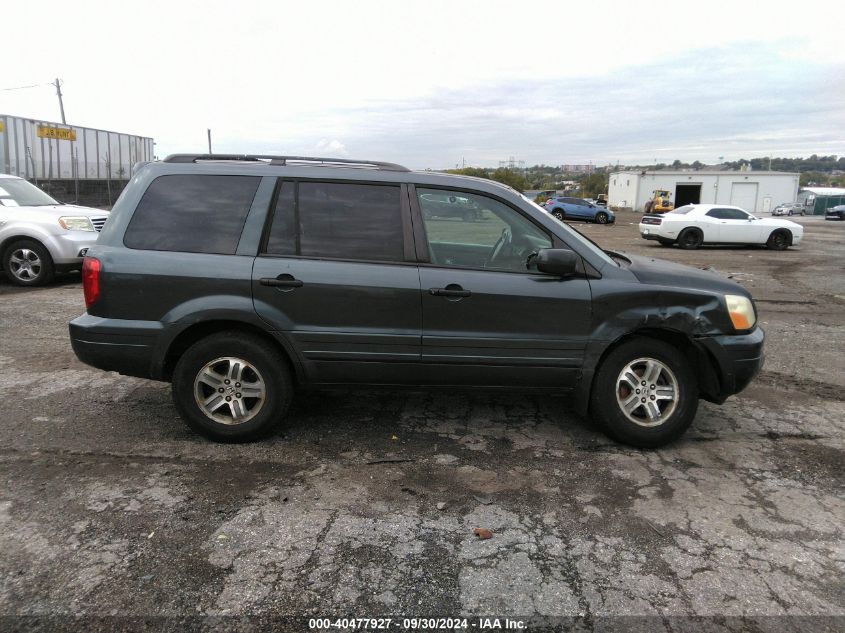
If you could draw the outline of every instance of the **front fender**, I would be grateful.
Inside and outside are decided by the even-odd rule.
[[[632,289],[629,284],[605,283],[592,283],[593,299],[594,329],[585,350],[585,355],[581,378],[576,389],[576,408],[581,415],[587,414],[594,375],[606,353],[626,337],[640,333],[647,335],[657,332],[676,337],[681,337],[692,344],[696,338],[721,335],[733,330],[720,295],[716,293],[660,286],[645,286],[638,284]]]

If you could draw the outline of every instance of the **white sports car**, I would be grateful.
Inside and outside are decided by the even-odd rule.
[[[771,218],[761,219],[737,207],[725,205],[705,204],[693,204],[680,207],[662,215],[644,215],[639,225],[639,231],[644,239],[655,240],[664,245],[678,244],[681,248],[694,249],[704,244],[764,244],[771,249],[782,250],[800,243],[803,233],[803,227],[795,222]]]

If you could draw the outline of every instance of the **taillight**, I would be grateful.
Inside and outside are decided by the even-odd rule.
[[[90,308],[99,299],[100,293],[100,275],[102,268],[102,264],[96,257],[87,257],[83,258],[82,274],[83,288],[86,308]]]
[[[662,218],[658,217],[648,216],[644,216],[641,221],[643,224],[652,225],[662,225]]]

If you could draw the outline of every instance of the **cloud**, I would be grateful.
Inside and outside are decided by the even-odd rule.
[[[316,144],[314,148],[314,153],[318,156],[337,158],[348,157],[349,153],[345,145],[340,141],[336,139],[320,139]]]
[[[325,154],[394,160],[415,167],[448,167],[466,159],[468,164],[493,165],[510,156],[532,163],[606,163],[680,159],[715,162],[719,156],[733,158],[774,154],[845,153],[845,69],[840,65],[814,64],[790,54],[790,45],[779,42],[749,48],[746,44],[680,53],[657,63],[629,67],[585,77],[494,82],[470,88],[445,90],[414,99],[372,100],[356,108],[340,109],[299,117],[292,145],[313,147],[307,131],[316,128],[342,137],[344,141],[320,139],[315,146]]]

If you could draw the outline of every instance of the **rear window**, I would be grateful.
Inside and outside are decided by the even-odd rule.
[[[124,237],[124,244],[132,249],[218,254],[234,254],[248,213],[261,177],[249,176],[178,175],[157,177],[150,185],[135,210]]]
[[[299,183],[285,182],[281,185],[265,250],[270,255],[297,255],[309,257],[379,261],[402,261],[404,257],[404,240],[399,186],[350,183],[336,183],[303,181]]]
[[[669,212],[675,214],[681,214],[681,215],[689,213],[694,207],[691,205],[684,205],[673,210]]]

